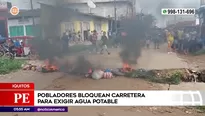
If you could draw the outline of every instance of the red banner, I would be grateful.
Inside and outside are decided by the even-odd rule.
[[[34,83],[0,83],[0,90],[5,89],[28,89],[26,90],[30,89],[34,89]]]
[[[3,106],[34,106],[34,84],[32,83],[0,83],[0,105]]]

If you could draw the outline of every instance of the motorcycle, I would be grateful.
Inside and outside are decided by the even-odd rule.
[[[3,57],[5,53],[3,52],[5,51],[0,50],[0,57]]]
[[[9,49],[9,47],[3,44],[1,45],[0,46],[0,57],[4,57],[4,56],[10,59],[14,59],[15,56],[16,55],[12,53]]]

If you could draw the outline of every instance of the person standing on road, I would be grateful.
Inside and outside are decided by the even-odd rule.
[[[106,36],[106,32],[103,32],[103,34],[101,38],[102,44],[102,48],[100,53],[103,54],[103,53],[105,49],[108,54],[109,56],[110,52],[108,50],[107,45],[108,37]]]
[[[70,30],[68,33],[69,40],[72,40],[72,32]]]
[[[154,47],[155,49],[159,49],[159,43],[160,35],[158,33],[154,39]]]
[[[178,50],[178,45],[179,47],[178,42],[178,32],[176,30],[173,35],[174,39],[173,44],[173,50],[176,51]]]
[[[108,38],[111,39],[112,33],[110,29],[108,32]]]
[[[93,51],[98,52],[97,43],[98,35],[96,30],[94,30],[92,36],[91,41],[94,48]]]
[[[61,39],[63,43],[63,51],[64,53],[68,51],[68,41],[69,43],[68,35],[65,33],[67,32],[63,33],[63,35]]]
[[[147,37],[146,40],[146,48],[149,49],[150,47],[150,40],[151,42],[150,37]]]
[[[174,40],[174,39],[173,35],[169,32],[168,33],[167,41],[168,43],[168,54],[172,53],[172,48]]]
[[[183,39],[183,31],[182,30],[178,30],[178,50],[180,53],[183,49],[183,43],[182,45]]]

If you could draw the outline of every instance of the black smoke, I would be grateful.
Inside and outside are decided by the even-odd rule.
[[[140,13],[142,14],[138,14],[137,16],[130,19],[126,19],[122,21],[121,20],[121,24],[122,32],[125,32],[126,34],[126,36],[121,36],[122,42],[122,51],[120,52],[120,56],[122,60],[124,63],[133,64],[137,64],[137,59],[140,57],[141,53],[142,43],[145,39],[147,32],[148,34],[150,30],[153,26],[154,20],[155,20],[153,16],[151,15],[147,15]]]
[[[62,22],[64,21],[68,21],[74,17],[80,14],[75,11],[61,7],[57,6],[52,6],[44,4],[41,4],[41,8],[40,23],[37,27],[38,28],[36,29],[41,31],[41,33],[37,34],[35,39],[32,40],[32,44],[33,48],[37,51],[40,60],[49,60],[51,64],[55,64],[59,67],[61,72],[77,74],[87,72],[92,66],[90,62],[83,56],[76,55],[75,52],[79,52],[77,51],[72,51],[72,49],[68,48],[67,52],[63,51],[62,46],[64,41],[61,40],[62,33],[63,33],[61,29],[60,28]],[[70,57],[74,55],[75,53],[75,58],[71,58],[75,60],[73,60],[72,61]]]

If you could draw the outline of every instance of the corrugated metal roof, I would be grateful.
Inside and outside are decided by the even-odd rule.
[[[119,2],[134,2],[134,0],[91,0],[92,2],[97,3],[110,2],[116,2],[114,1]],[[86,3],[89,1],[87,0],[68,0],[65,2],[72,3]]]
[[[45,5],[51,7],[55,7],[53,8],[57,7],[56,8],[61,8],[61,11],[65,11],[64,12],[66,15],[66,12],[72,12],[74,14],[80,15],[89,16],[102,19],[111,20],[110,18],[96,15],[92,14],[84,13],[77,11],[74,10],[66,7],[61,7],[63,6],[58,7],[52,5],[44,4],[41,3],[41,5]],[[63,12],[61,12],[61,13],[62,13]]]
[[[6,12],[0,13],[0,16],[4,17],[8,17],[10,19],[14,19],[24,17],[40,17],[41,11],[41,9],[36,9],[32,10],[20,10],[20,13],[18,15],[14,16],[12,15],[8,12]],[[67,9],[63,11],[69,12],[69,11],[74,13],[75,14],[87,16],[89,16],[102,19],[111,20],[110,18],[99,16],[92,14],[90,14],[79,12],[69,8],[61,8],[63,9]],[[56,7],[55,6],[44,4],[40,3],[40,4],[45,5],[52,7]]]

